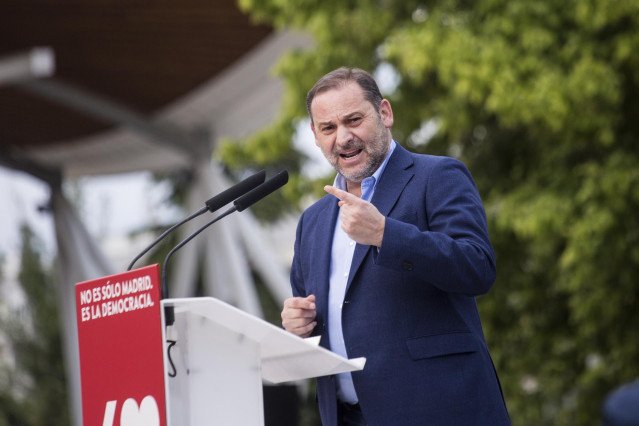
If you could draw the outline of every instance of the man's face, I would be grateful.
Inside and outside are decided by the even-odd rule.
[[[346,85],[317,94],[311,104],[312,121],[311,126],[315,136],[316,144],[330,163],[348,182],[359,183],[365,178],[371,176],[384,160],[388,152],[391,137],[390,128],[393,123],[393,117],[390,105],[385,99],[381,102],[379,116],[372,104],[365,97],[363,91],[357,83],[351,82]]]

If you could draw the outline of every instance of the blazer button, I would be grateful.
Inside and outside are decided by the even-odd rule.
[[[408,271],[412,271],[413,269],[413,264],[410,262],[405,261],[405,262],[402,263],[402,269]]]

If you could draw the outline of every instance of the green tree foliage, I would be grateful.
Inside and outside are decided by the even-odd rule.
[[[491,235],[498,259],[498,280],[489,295],[479,299],[484,326],[515,425],[596,424],[603,399],[612,388],[639,376],[639,343],[635,335],[639,325],[639,119],[639,2],[624,0],[435,0],[422,2],[407,0],[239,0],[240,5],[257,20],[283,28],[299,28],[311,34],[316,44],[312,50],[292,52],[280,61],[276,71],[285,81],[286,93],[280,119],[272,128],[241,144],[225,144],[220,153],[231,167],[240,168],[289,163],[300,156],[290,144],[297,124],[305,115],[305,93],[322,74],[345,64],[375,71],[381,63],[391,65],[399,77],[399,85],[389,94],[395,115],[394,138],[413,151],[456,156],[465,162],[475,177],[487,210]],[[310,183],[296,177],[287,195],[292,201],[309,192]]]
[[[66,425],[70,423],[69,417],[61,341],[61,335],[55,288],[50,272],[43,264],[37,239],[29,227],[24,224],[21,229],[22,241],[21,262],[18,280],[24,292],[27,303],[24,315],[11,317],[2,323],[3,331],[8,335],[9,344],[15,355],[16,367],[13,371],[5,372],[2,378],[6,385],[0,393],[0,424],[32,426],[49,425]]]

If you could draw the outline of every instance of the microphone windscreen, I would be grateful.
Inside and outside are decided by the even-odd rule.
[[[288,172],[285,170],[279,173],[275,176],[256,188],[239,198],[234,202],[237,211],[242,211],[281,187],[288,182]]]
[[[261,170],[215,196],[205,202],[205,204],[209,212],[213,212],[252,190],[257,187],[265,181],[266,174],[265,170]]]

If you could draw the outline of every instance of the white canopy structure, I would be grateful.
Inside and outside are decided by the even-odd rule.
[[[189,192],[187,210],[193,212],[201,209],[204,201],[233,184],[225,176],[221,166],[211,159],[211,152],[222,137],[239,138],[249,135],[272,121],[280,105],[281,83],[270,74],[273,64],[288,48],[308,46],[309,40],[300,34],[271,33],[256,46],[207,82],[149,117],[51,76],[51,68],[43,69],[42,58],[36,69],[30,66],[35,53],[55,56],[55,50],[39,50],[0,61],[0,85],[10,85],[33,96],[43,98],[64,108],[72,108],[115,126],[109,130],[60,143],[25,147],[0,147],[0,163],[26,171],[51,184],[51,203],[58,249],[59,299],[62,316],[66,367],[68,374],[74,424],[81,425],[81,412],[74,288],[75,283],[118,272],[113,267],[61,191],[61,183],[66,178],[90,175],[119,173],[143,170],[162,171],[189,169],[195,178]],[[171,264],[171,297],[186,297],[194,295],[194,283],[202,261],[205,294],[230,303],[258,317],[262,314],[251,272],[256,270],[278,302],[289,296],[288,267],[276,258],[261,228],[249,211],[231,215],[199,236],[178,253]],[[194,231],[202,222],[192,221],[180,230],[182,238]]]

